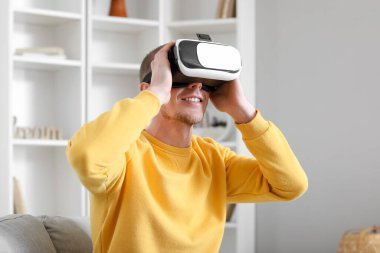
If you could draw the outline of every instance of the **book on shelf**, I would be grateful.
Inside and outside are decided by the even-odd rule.
[[[215,18],[221,18],[222,16],[223,9],[224,5],[224,1],[226,0],[219,0],[218,3],[217,9],[216,12]]]
[[[26,48],[16,48],[15,53],[15,55],[26,57],[35,58],[45,58],[62,59],[66,59],[65,51],[63,48],[59,47],[30,47]]]
[[[231,18],[236,17],[236,0],[219,0],[215,17],[219,19],[227,18]]]
[[[26,209],[23,195],[22,193],[20,184],[19,180],[15,177],[13,177],[13,195],[14,209],[14,213],[17,214],[24,214],[26,213]]]

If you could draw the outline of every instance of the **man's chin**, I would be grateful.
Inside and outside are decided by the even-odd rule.
[[[203,115],[202,116],[190,115],[183,115],[179,114],[181,115],[177,115],[177,119],[182,122],[186,124],[191,126],[199,123],[202,121]]]

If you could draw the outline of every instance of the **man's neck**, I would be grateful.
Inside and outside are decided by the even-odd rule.
[[[169,145],[182,148],[185,147],[189,147],[191,143],[192,133],[192,126],[189,125],[178,120],[164,118],[163,116],[157,115],[146,129],[147,132],[159,140]]]

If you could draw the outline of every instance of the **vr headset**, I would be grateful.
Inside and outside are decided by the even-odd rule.
[[[184,87],[191,83],[195,83],[199,82],[203,84],[201,87],[207,91],[213,91],[224,82],[234,80],[240,75],[241,67],[241,57],[239,51],[235,48],[231,46],[212,42],[210,36],[205,34],[197,34],[199,40],[182,39],[176,40],[175,44],[171,49],[168,54],[173,80],[172,88]],[[151,72],[144,77],[143,82],[151,83]]]

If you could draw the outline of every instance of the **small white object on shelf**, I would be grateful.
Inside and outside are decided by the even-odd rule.
[[[15,55],[26,57],[41,58],[65,59],[67,58],[65,54],[65,50],[63,48],[59,47],[30,47],[26,48],[16,48],[15,53]]]
[[[57,128],[49,127],[16,127],[14,138],[25,139],[42,139],[57,140],[61,140],[62,138],[62,130]]]

